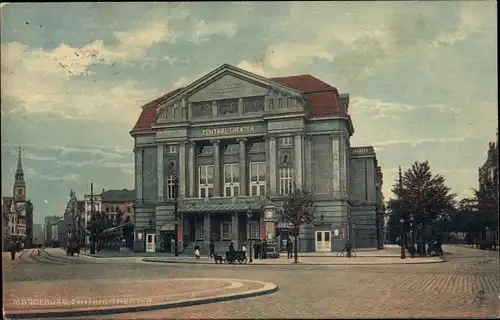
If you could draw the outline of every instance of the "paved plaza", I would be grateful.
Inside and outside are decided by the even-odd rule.
[[[151,288],[152,296],[166,296],[170,294],[189,295],[193,292],[212,292],[208,295],[228,294],[226,290],[230,285],[237,286],[234,291],[252,289],[251,281],[274,284],[280,288],[276,292],[261,296],[192,306],[129,313],[97,315],[91,317],[97,319],[130,319],[145,318],[152,319],[175,318],[316,318],[391,317],[457,317],[461,318],[498,317],[500,313],[499,263],[498,253],[466,248],[445,246],[447,262],[426,264],[342,265],[328,264],[310,265],[227,265],[178,263],[172,264],[144,262],[142,257],[96,258],[86,256],[68,257],[59,249],[51,249],[39,256],[32,254],[27,250],[14,262],[4,259],[4,303],[7,315],[16,311],[13,300],[35,298],[28,288],[33,288],[42,297],[52,285],[47,298],[70,296],[69,292],[85,297],[89,287],[101,289],[91,292],[100,292],[101,296],[147,298],[147,288]],[[173,284],[167,289],[169,280],[175,279],[182,281],[194,278],[205,278],[190,288],[195,281],[181,289]],[[235,280],[223,280],[212,282],[214,278]],[[76,287],[69,290],[68,283]],[[199,287],[207,284],[212,287],[206,288]]]

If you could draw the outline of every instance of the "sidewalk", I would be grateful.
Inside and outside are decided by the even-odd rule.
[[[162,258],[173,258],[175,257],[173,253],[166,253],[160,252],[150,253],[140,252],[142,253],[126,252],[122,252],[103,250],[96,254],[90,254],[90,251],[85,252],[81,251],[79,255],[83,255],[98,258],[112,258],[127,257]],[[396,245],[385,245],[383,250],[379,250],[372,248],[353,249],[358,257],[368,257],[391,258],[400,257],[400,247]],[[306,257],[337,257],[337,252],[327,252],[323,253],[315,252],[299,252],[299,256]],[[185,254],[181,253],[177,258],[192,258],[191,254],[188,256]],[[279,256],[286,257],[286,253],[281,252]]]
[[[399,257],[356,257],[351,258],[330,256],[318,257],[304,256],[299,253],[299,264],[304,265],[383,265],[406,264],[418,264],[439,263],[447,261],[437,257],[419,257],[402,259]],[[215,264],[214,260],[207,257],[201,257],[200,259],[196,259],[193,257],[155,257],[153,258],[144,258],[141,260],[145,262],[164,263],[195,264]],[[278,259],[256,259],[251,263],[241,264],[247,266],[278,265],[295,265],[293,259],[288,259],[285,257],[281,257]],[[239,265],[237,262],[233,265]],[[224,264],[229,266],[232,264]]]
[[[47,283],[40,282],[36,283],[4,283],[4,310],[8,318],[45,317],[51,317],[90,316],[174,308],[238,299],[271,293],[279,288],[274,284],[258,281],[233,279],[201,278],[187,278],[185,279],[175,279],[104,281],[81,281],[77,283],[64,281]]]

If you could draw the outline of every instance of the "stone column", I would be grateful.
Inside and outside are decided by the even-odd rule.
[[[189,188],[189,193],[188,197],[192,198],[196,197],[195,188],[195,175],[196,169],[195,152],[196,146],[195,142],[189,142],[188,145],[188,166]]]
[[[232,214],[231,229],[231,239],[233,242],[235,250],[238,250],[238,238],[239,232],[238,228],[239,224],[239,217],[237,212],[233,212]]]
[[[332,178],[333,195],[335,196],[339,196],[341,191],[340,184],[340,170],[341,172],[340,163],[340,137],[336,136],[332,136],[332,161],[333,165],[332,170],[333,180]]]
[[[164,200],[164,163],[163,165],[164,157],[164,145],[160,143],[157,147],[157,169],[158,177],[157,200],[159,202],[163,202]]]
[[[216,197],[220,197],[221,195],[221,175],[220,150],[219,146],[220,142],[220,140],[212,140],[211,143],[212,143],[214,148],[213,152],[214,152],[213,158],[214,172],[214,196]]]
[[[274,195],[278,194],[277,193],[276,182],[277,175],[276,171],[276,138],[274,135],[270,135],[268,139],[268,151],[269,149],[268,164],[269,171],[268,173],[269,185],[270,189],[269,194]]]
[[[239,169],[240,191],[240,195],[245,196],[249,195],[247,190],[248,188],[247,175],[246,145],[245,143],[247,139],[245,138],[240,138],[242,139],[238,139],[239,145]]]
[[[204,245],[208,251],[211,238],[211,221],[210,212],[209,214],[208,212],[204,214]]]
[[[143,201],[143,168],[143,149],[141,148],[135,148],[134,152],[135,152],[135,174],[136,196],[136,200],[140,203],[144,202]]]
[[[184,141],[179,144],[179,160],[178,158],[179,164],[178,166],[179,170],[179,197],[181,198],[185,198],[186,196],[186,187],[187,183],[186,174],[186,141]]]
[[[348,193],[348,178],[347,163],[349,155],[349,152],[347,142],[347,138],[343,136],[340,140],[340,160],[341,158],[340,165],[340,187],[341,197],[346,198]]]
[[[306,189],[311,192],[313,189],[313,180],[312,159],[312,137],[310,136],[306,136],[305,139],[306,146],[305,147],[305,166],[306,174],[305,172]]]
[[[238,113],[239,115],[243,115],[244,113],[243,99],[241,98],[239,98],[238,101]]]
[[[303,135],[304,134],[300,133],[294,136],[294,154],[295,152],[294,166],[295,188],[302,189],[303,187],[303,171],[302,169],[303,163],[302,159],[303,155]]]

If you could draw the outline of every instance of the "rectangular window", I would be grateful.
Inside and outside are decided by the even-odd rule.
[[[239,173],[239,164],[225,164],[224,167],[224,197],[235,197],[239,195],[240,184]]]
[[[167,153],[172,154],[177,154],[178,152],[178,145],[168,145],[167,148]]]
[[[202,222],[197,222],[195,226],[195,240],[198,241],[204,240],[204,226]]]
[[[266,166],[265,162],[250,162],[250,196],[265,196],[266,192]]]
[[[194,117],[208,117],[212,116],[212,102],[210,101],[208,102],[204,102],[194,103],[192,104],[193,114]]]
[[[213,150],[214,150],[213,146],[200,146],[200,155],[205,156],[209,156],[213,155]]]
[[[167,196],[166,194],[167,199],[175,199],[177,193],[178,185],[176,186],[175,180],[175,176],[171,174],[167,176]]]
[[[213,165],[202,165],[200,166],[199,167],[199,197],[202,198],[209,198],[213,197],[214,183],[214,178]]]
[[[268,99],[268,108],[269,110],[273,110],[275,108],[274,103],[274,99],[270,99],[272,98]]]
[[[283,137],[279,138],[278,143],[278,145],[283,147],[286,146],[288,147],[293,145],[293,142],[292,137],[288,136],[290,137]]]
[[[282,98],[278,98],[278,104],[277,109],[283,109],[284,107],[284,99]]]
[[[279,168],[280,186],[280,194],[283,195],[287,195],[291,193],[292,192],[293,182],[293,169],[291,168],[281,168],[280,170]]]
[[[253,142],[251,146],[250,152],[265,152],[265,148],[266,146],[265,142]]]
[[[231,238],[231,222],[229,221],[222,221],[221,224],[221,233],[220,231],[221,236],[221,240],[230,240]]]
[[[239,145],[237,144],[227,144],[224,149],[224,153],[222,154],[227,155],[238,154],[239,152]]]
[[[265,97],[249,97],[251,98],[246,98],[243,100],[244,108],[244,113],[248,113],[263,112],[264,110],[265,101]]]
[[[249,235],[252,240],[260,239],[260,232],[259,223],[255,221],[251,221],[253,222],[249,222]]]
[[[238,99],[224,99],[226,100],[221,100],[217,102],[218,106],[218,115],[221,116],[238,114]]]

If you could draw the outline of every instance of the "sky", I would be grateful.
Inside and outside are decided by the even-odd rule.
[[[225,63],[268,77],[310,74],[330,84],[351,97],[349,109],[355,129],[351,146],[374,145],[384,176],[384,194],[387,200],[399,166],[408,167],[415,161],[429,160],[433,173],[443,174],[449,187],[461,197],[468,196],[478,183],[477,170],[484,163],[489,140],[494,142],[497,126],[497,62],[496,3],[492,1],[478,2],[406,2],[272,2],[78,3],[1,3],[1,96],[2,196],[11,196],[17,159],[16,148],[22,146],[27,195],[34,203],[36,223],[41,223],[46,215],[62,214],[72,188],[80,199],[90,192],[90,182],[94,182],[94,190],[133,188],[133,139],[128,135],[141,111],[140,106],[156,97],[193,81]]]

